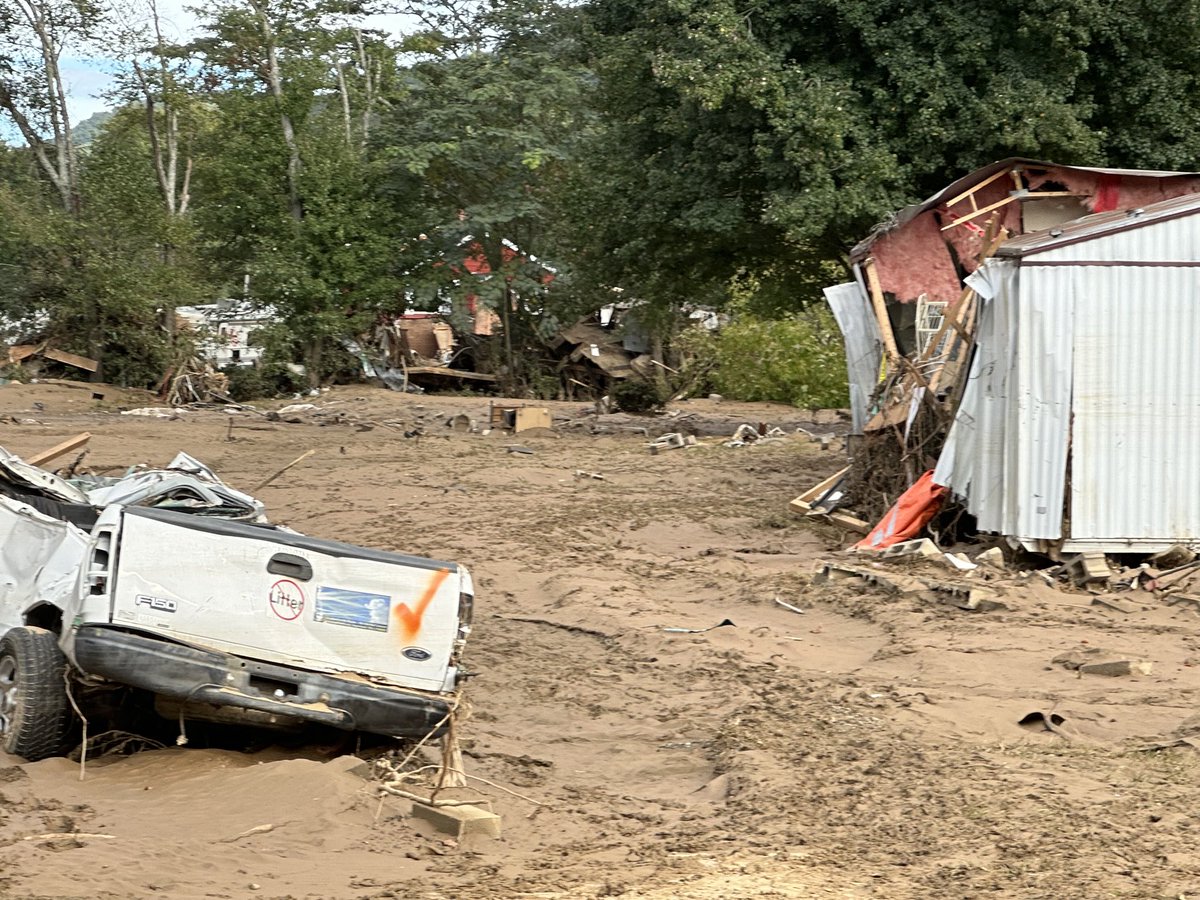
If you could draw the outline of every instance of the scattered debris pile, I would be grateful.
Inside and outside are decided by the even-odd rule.
[[[212,363],[198,354],[187,357],[168,369],[155,391],[162,400],[174,407],[194,403],[206,403],[214,401],[228,401],[229,379],[225,374],[217,370]]]

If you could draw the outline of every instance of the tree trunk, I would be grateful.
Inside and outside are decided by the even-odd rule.
[[[315,337],[310,340],[305,348],[305,358],[306,376],[310,388],[320,388],[320,374],[324,351],[324,337]]]
[[[279,110],[281,130],[289,155],[287,174],[290,214],[296,222],[303,219],[303,208],[299,186],[299,179],[302,167],[298,144],[293,124],[286,108],[274,32],[268,17],[264,0],[249,0],[258,18],[267,53],[267,86]]]

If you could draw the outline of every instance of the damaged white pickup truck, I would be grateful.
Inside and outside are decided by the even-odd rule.
[[[209,468],[182,453],[164,469],[135,471],[119,479],[77,478],[69,481],[30,465],[0,448],[0,749],[33,760],[63,752],[74,716],[68,698],[121,684],[149,700],[162,717],[281,727],[310,722],[345,730],[400,737],[423,736],[444,726],[460,675],[459,658],[470,627],[474,591],[469,573],[459,565],[308,537],[267,523],[261,502],[222,483]]]

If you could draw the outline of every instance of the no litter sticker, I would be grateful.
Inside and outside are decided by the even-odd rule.
[[[286,578],[273,584],[269,593],[269,604],[275,615],[286,621],[291,621],[297,619],[304,609],[305,599],[303,591],[297,583]]]

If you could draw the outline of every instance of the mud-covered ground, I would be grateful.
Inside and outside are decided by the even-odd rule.
[[[965,611],[929,595],[891,595],[854,581],[812,584],[814,566],[840,557],[847,535],[793,517],[787,502],[841,465],[837,442],[827,450],[803,434],[740,449],[703,435],[696,447],[653,455],[623,417],[589,420],[581,404],[552,404],[556,431],[512,436],[455,432],[442,421],[456,412],[487,421],[487,398],[408,396],[347,387],[305,401],[318,406],[271,421],[253,414],[190,410],[171,420],[120,415],[117,408],[156,404],[112,390],[99,402],[79,387],[0,385],[0,445],[28,455],[81,430],[93,432],[88,467],[167,462],[181,448],[209,463],[234,487],[249,488],[311,447],[318,451],[259,493],[274,520],[319,536],[457,560],[473,569],[480,598],[469,657],[471,714],[462,727],[468,772],[523,796],[476,782],[503,817],[504,837],[454,844],[410,816],[407,801],[380,795],[337,747],[279,746],[248,753],[193,745],[90,760],[82,782],[77,762],[0,760],[0,896],[16,898],[534,898],[579,897],[675,898],[1200,897],[1198,770],[1194,750],[1143,751],[1147,739],[1171,734],[1192,716],[1200,686],[1199,617],[1184,604],[1167,608],[1147,594],[1129,613],[1091,605],[1087,593],[1051,589],[1039,576],[979,570],[1006,607],[987,613]],[[679,403],[677,423],[762,422],[828,434],[841,428],[838,417],[775,406]],[[1082,677],[1050,661],[1076,647],[1102,647],[1154,662],[1150,676]],[[663,628],[706,628],[728,618],[734,625],[688,635]],[[1031,713],[1045,713],[1055,725],[1018,724]]]

